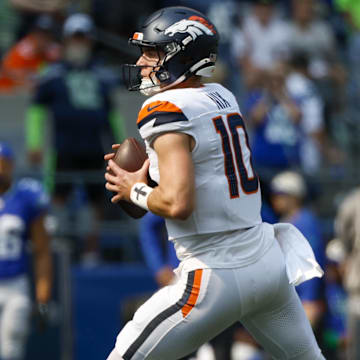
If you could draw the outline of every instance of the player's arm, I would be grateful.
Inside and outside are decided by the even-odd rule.
[[[147,206],[150,211],[160,216],[168,218],[183,220],[190,216],[194,207],[195,185],[193,164],[191,154],[193,140],[190,136],[182,133],[170,132],[159,136],[154,140],[153,145],[158,157],[158,163],[160,175],[160,185],[153,189],[147,199]],[[108,190],[118,193],[110,200],[115,203],[121,200],[125,200],[130,201],[130,193],[134,184],[141,182],[146,184],[149,161],[148,159],[139,171],[130,173],[122,169],[113,161],[109,154],[108,170],[112,169],[113,175],[108,172],[105,175],[107,182],[105,186]]]
[[[193,164],[191,154],[191,137],[187,134],[175,133],[167,133],[160,136],[154,141],[153,145],[158,157],[158,163],[160,175],[160,181],[159,186],[152,191],[147,202],[150,211],[158,215],[169,218],[181,219],[185,219],[190,216],[194,208],[195,184]]]
[[[33,220],[31,227],[31,238],[33,246],[34,262],[35,285],[36,299],[38,303],[46,303],[50,300],[53,274],[52,263],[52,259],[50,251],[50,239],[44,224],[45,215],[41,215]]]

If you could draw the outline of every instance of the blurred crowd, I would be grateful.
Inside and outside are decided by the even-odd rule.
[[[99,240],[101,224],[106,217],[104,209],[109,197],[103,186],[103,156],[113,143],[121,142],[126,136],[126,124],[114,100],[115,90],[123,88],[119,64],[134,61],[137,56],[127,46],[127,41],[144,17],[160,7],[175,5],[191,6],[207,14],[217,26],[221,36],[218,66],[213,79],[227,86],[236,94],[248,128],[254,163],[262,182],[264,222],[291,222],[300,229],[310,242],[319,262],[325,270],[325,277],[304,284],[297,289],[327,359],[360,359],[360,345],[354,340],[360,337],[360,283],[356,274],[360,269],[360,202],[358,189],[346,189],[349,193],[327,202],[333,206],[330,226],[321,220],[322,210],[317,204],[318,197],[333,198],[326,188],[319,187],[319,179],[325,177],[337,182],[351,178],[354,184],[360,183],[358,168],[360,149],[358,139],[360,132],[360,2],[356,0],[223,0],[153,0],[126,1],[102,0],[44,0],[40,1],[4,0],[0,2],[0,97],[28,93],[31,99],[24,115],[25,139],[28,166],[42,175],[52,200],[51,213],[58,222],[58,236],[75,238],[75,260],[92,267],[104,261]],[[170,282],[176,261],[172,249],[170,261],[164,253],[164,245],[155,242],[164,237],[161,220],[145,217],[139,229],[143,258],[153,272],[160,287]],[[235,337],[242,339],[234,349],[233,360],[260,359],[261,355],[255,344],[239,331],[235,331]],[[49,147],[45,147],[45,124],[48,120],[53,123]],[[155,229],[161,227],[161,236]]]

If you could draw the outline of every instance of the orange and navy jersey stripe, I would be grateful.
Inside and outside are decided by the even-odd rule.
[[[164,310],[152,319],[147,325],[136,340],[132,343],[123,356],[123,360],[131,360],[135,354],[154,330],[165,320],[179,311],[181,311],[184,318],[190,314],[191,310],[195,307],[200,291],[203,270],[199,269],[194,271],[189,272],[185,290],[180,300],[173,305]]]
[[[185,116],[180,108],[170,102],[166,101],[162,101],[158,100],[150,103],[143,107],[139,113],[137,121],[137,125],[139,129],[144,125],[150,121],[156,119],[153,125],[154,127],[168,123],[180,121],[188,121],[187,117]]]

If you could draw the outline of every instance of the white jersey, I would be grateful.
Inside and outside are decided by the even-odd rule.
[[[232,93],[219,84],[207,84],[200,88],[173,89],[157,94],[145,101],[138,117],[138,127],[141,135],[145,142],[150,161],[150,176],[156,183],[160,181],[157,156],[152,146],[153,141],[159,135],[170,131],[182,132],[190,135],[195,139],[196,144],[192,152],[192,159],[194,164],[196,195],[195,207],[193,212],[187,220],[181,220],[165,219],[170,239],[178,238],[192,235],[221,232],[239,229],[246,229],[261,223],[260,211],[261,199],[258,177],[252,167],[250,150],[243,121],[237,101]]]

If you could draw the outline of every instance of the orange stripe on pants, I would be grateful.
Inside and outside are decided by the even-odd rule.
[[[199,295],[202,275],[202,269],[200,269],[195,271],[194,283],[192,288],[191,293],[187,302],[182,308],[182,313],[184,318],[188,315],[195,305]]]

